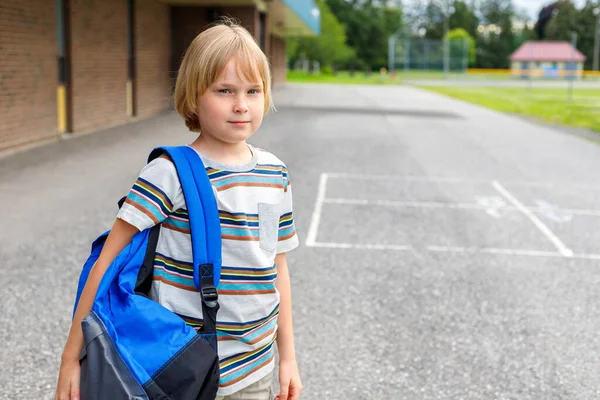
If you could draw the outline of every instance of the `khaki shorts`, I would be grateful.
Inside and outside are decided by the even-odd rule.
[[[275,396],[273,388],[273,372],[272,372],[260,380],[237,392],[224,397],[217,396],[215,400],[273,400]]]

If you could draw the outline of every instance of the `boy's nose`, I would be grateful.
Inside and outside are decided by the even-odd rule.
[[[235,103],[234,108],[234,112],[240,113],[244,113],[248,111],[248,107],[246,102],[244,99],[240,99]]]

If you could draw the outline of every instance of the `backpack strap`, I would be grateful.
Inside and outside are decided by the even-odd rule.
[[[202,206],[202,211],[204,215],[205,232],[206,236],[206,252],[198,255],[199,259],[197,260],[199,265],[207,264],[211,264],[213,269],[213,277],[214,285],[218,286],[220,279],[222,260],[222,249],[220,219],[215,195],[204,165],[200,157],[196,151],[188,146],[178,147],[186,157],[198,189],[198,193]],[[197,276],[195,271],[194,279],[198,286],[202,275]]]
[[[201,334],[216,351],[216,315],[219,307],[217,287],[220,279],[221,267],[221,237],[220,222],[217,205],[213,190],[203,164],[197,152],[188,146],[179,146],[175,147],[160,147],[153,150],[149,157],[149,162],[162,154],[167,153],[175,165],[185,198],[190,224],[193,258],[193,276],[195,285],[201,293],[203,317],[203,326]]]

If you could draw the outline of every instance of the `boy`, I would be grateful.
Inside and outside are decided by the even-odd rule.
[[[227,22],[210,28],[196,37],[187,50],[180,68],[174,93],[175,107],[189,129],[200,134],[190,146],[198,152],[204,163],[216,197],[221,223],[222,249],[222,273],[218,288],[220,308],[217,319],[218,347],[221,373],[217,400],[246,399],[273,400],[274,341],[278,343],[280,400],[298,399],[302,386],[296,362],[292,325],[290,281],[285,253],[298,246],[292,211],[292,191],[286,167],[276,156],[245,143],[260,127],[263,117],[272,106],[270,85],[271,77],[268,61],[250,34],[237,24]],[[156,252],[151,298],[177,314],[192,326],[201,327],[202,306],[189,269],[192,259],[189,220],[181,187],[174,164],[164,155],[145,166],[122,206],[101,254],[91,272],[80,300],[63,354],[56,399],[78,399],[80,369],[78,357],[83,344],[81,321],[90,311],[102,275],[114,258],[129,242],[135,233],[162,223]]]

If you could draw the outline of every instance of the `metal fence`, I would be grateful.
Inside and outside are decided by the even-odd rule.
[[[388,67],[390,71],[415,70],[427,71],[466,72],[469,60],[469,42],[466,40],[456,40],[408,39],[397,36],[391,36],[388,41],[389,51]]]

